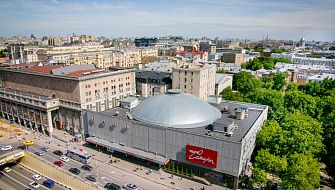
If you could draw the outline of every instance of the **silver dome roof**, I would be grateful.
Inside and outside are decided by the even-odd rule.
[[[168,127],[179,128],[191,128],[202,127],[206,125],[211,124],[217,119],[221,117],[221,112],[216,108],[204,101],[199,98],[189,94],[181,93],[181,91],[177,89],[170,89],[167,93],[154,96],[150,97],[145,100],[132,110],[132,116],[137,120],[150,123]]]

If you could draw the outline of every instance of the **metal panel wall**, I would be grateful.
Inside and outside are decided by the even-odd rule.
[[[113,141],[117,143],[121,143],[129,147],[135,148],[165,156],[171,159],[190,164],[192,163],[187,162],[185,157],[186,153],[186,145],[189,144],[218,151],[218,163],[217,168],[213,169],[213,170],[235,176],[238,176],[241,170],[240,165],[241,161],[241,155],[242,143],[238,142],[234,142],[212,138],[208,136],[192,134],[169,128],[165,128],[157,126],[145,125],[138,122],[111,116],[108,116],[92,112],[86,112],[87,116],[84,116],[84,125],[87,130],[87,134]],[[127,124],[128,128],[124,129]],[[116,127],[112,127],[114,123]]]

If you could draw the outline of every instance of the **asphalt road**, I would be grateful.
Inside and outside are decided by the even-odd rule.
[[[117,184],[122,187],[125,183],[130,183],[130,179],[125,179],[126,175],[125,177],[121,172],[112,171],[115,169],[111,169],[109,173],[101,170],[107,169],[100,163],[95,163],[94,161],[90,164],[93,168],[93,170],[91,171],[82,170],[81,167],[83,164],[75,160],[71,159],[70,160],[69,162],[64,162],[64,166],[59,168],[61,169],[65,172],[67,172],[71,175],[76,175],[69,172],[70,167],[71,168],[76,168],[80,169],[81,173],[78,176],[87,181],[86,178],[89,175],[97,175],[98,179],[97,183],[91,182],[95,185],[103,186],[107,183],[111,182]],[[47,152],[46,151],[44,155],[38,157],[50,163],[52,163],[60,159],[61,156],[56,155],[53,153],[54,149],[51,149],[51,150]],[[30,147],[28,151],[32,152],[33,153],[39,151],[41,151],[42,146],[35,144],[34,146]],[[140,189],[146,189],[143,187],[139,186]],[[128,182],[125,181],[127,180]]]
[[[114,183],[122,187],[124,184],[131,183],[136,184],[139,188],[141,190],[158,189],[163,190],[168,189],[172,189],[167,187],[144,179],[134,175],[132,175],[124,171],[117,168],[111,166],[105,163],[104,164],[96,161],[92,158],[92,163],[90,164],[94,169],[91,171],[82,170],[81,167],[83,164],[71,158],[69,162],[63,162],[65,166],[58,168],[66,172],[67,172],[71,175],[76,175],[69,172],[69,168],[78,168],[82,172],[78,176],[87,181],[89,181],[85,178],[89,175],[98,175],[98,182],[94,183],[95,182],[89,182],[95,185],[98,185],[102,187],[107,183]],[[57,149],[55,146],[48,146],[51,151],[45,152],[40,149],[48,144],[44,143],[39,144],[35,140],[35,144],[28,149],[29,152],[34,153],[39,151],[46,153],[38,158],[50,163],[54,163],[55,161],[60,160],[60,156],[54,154],[53,151]],[[22,142],[18,141],[12,144],[16,148],[22,144]],[[58,149],[65,153],[65,151],[61,148]]]
[[[15,190],[34,189],[34,188],[29,185],[29,184],[34,181],[32,178],[33,175],[37,174],[27,169],[20,165],[11,165],[12,171],[5,173],[7,172],[1,171],[2,175],[0,174],[1,178],[0,179],[0,189],[3,190]],[[42,185],[43,181],[47,179],[42,176],[42,177],[43,178],[36,182],[40,184],[40,187],[36,189],[38,189],[42,190],[43,189],[45,190],[50,189]],[[55,186],[51,189],[58,190],[65,190],[68,188],[63,187],[58,184],[55,183]],[[3,168],[5,167],[1,167],[1,169]]]

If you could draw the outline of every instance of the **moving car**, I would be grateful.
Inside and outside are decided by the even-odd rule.
[[[11,145],[3,145],[5,146],[0,146],[0,150],[2,151],[6,151],[13,150],[13,146]]]
[[[89,175],[85,178],[90,181],[95,182],[97,181],[97,176],[95,175]]]
[[[41,150],[48,152],[50,149],[47,147],[42,147]]]
[[[45,154],[43,152],[39,151],[34,153],[39,156],[43,156]]]
[[[65,164],[59,160],[58,160],[54,162],[54,165],[56,165],[60,167],[61,167]]]
[[[127,190],[138,190],[138,187],[135,185],[130,183],[128,184],[123,185],[123,188]]]
[[[40,185],[36,182],[31,182],[29,185],[36,189],[40,187]]]
[[[70,159],[68,157],[64,156],[60,158],[61,160],[65,162],[69,162]]]
[[[4,171],[8,173],[9,172],[13,170],[9,167],[5,167],[4,170]]]
[[[104,187],[105,189],[110,190],[119,190],[122,188],[118,185],[113,183],[107,183]]]
[[[20,145],[20,147],[19,145],[17,149],[26,150],[26,146],[22,145]]]
[[[82,166],[81,169],[85,170],[90,171],[92,170],[92,166],[86,164]]]
[[[41,179],[41,176],[37,174],[36,174],[32,176],[33,179],[37,181]]]
[[[34,141],[30,140],[26,140],[28,141],[24,141],[23,144],[27,146],[32,146],[34,143]]]
[[[71,168],[68,170],[72,173],[77,175],[80,174],[81,171],[77,168]]]
[[[50,179],[48,179],[44,181],[43,184],[45,186],[49,188],[52,188],[54,185],[54,181]]]
[[[59,150],[55,150],[54,152],[53,150],[53,153],[59,156],[62,156],[63,154],[63,152]]]

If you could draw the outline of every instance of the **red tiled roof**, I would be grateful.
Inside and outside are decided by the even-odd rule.
[[[76,77],[84,76],[84,73],[87,73],[87,75],[90,74],[94,74],[89,72],[95,71],[97,71],[93,73],[97,73],[106,72],[105,70],[93,69],[90,70],[82,70],[69,73],[65,74],[65,76]]]
[[[33,66],[38,64],[34,63],[24,63],[22,64],[13,64],[9,66],[12,67],[19,67],[24,66],[22,67],[27,66]]]
[[[23,69],[23,70],[27,72],[42,73],[46,74],[50,74],[53,69],[61,68],[63,66],[57,65],[51,65],[47,66],[39,66]]]

